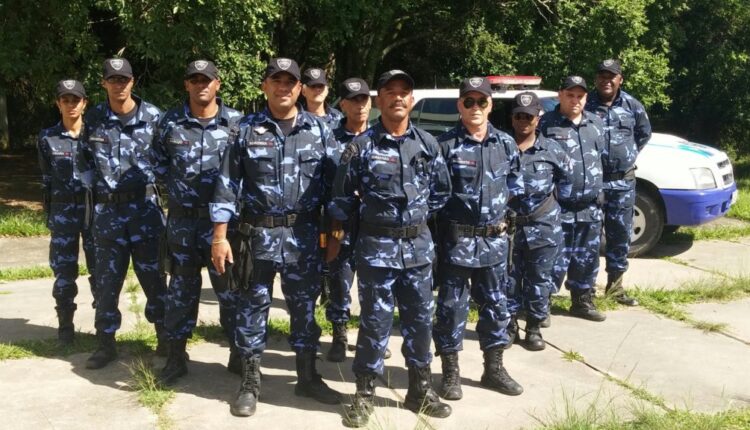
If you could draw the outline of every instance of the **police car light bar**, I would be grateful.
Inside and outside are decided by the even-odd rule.
[[[492,88],[495,89],[505,90],[514,89],[538,89],[543,78],[537,76],[503,75],[497,75],[495,76],[487,76]]]

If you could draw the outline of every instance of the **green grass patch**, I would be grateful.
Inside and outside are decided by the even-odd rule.
[[[730,209],[727,216],[741,220],[750,221],[750,156],[733,162],[734,175],[738,190],[738,200]]]
[[[12,360],[30,358],[65,357],[72,354],[87,352],[93,352],[97,344],[95,336],[87,333],[76,333],[74,344],[69,346],[62,346],[58,343],[57,338],[32,340],[21,340],[13,342],[4,343],[0,343],[0,361],[5,360]]]
[[[0,269],[0,281],[10,282],[13,281],[36,279],[54,277],[52,270],[49,266],[39,266],[35,266],[14,268]],[[88,271],[85,265],[78,264],[78,268],[79,276],[88,276]]]
[[[702,226],[698,227],[682,227],[675,232],[664,234],[659,242],[666,244],[686,243],[704,240],[731,240],[743,237],[750,236],[750,226]]]
[[[552,313],[567,313],[572,303],[570,296],[565,296],[553,295],[550,307]],[[597,309],[604,312],[621,308],[622,306],[612,299],[605,296],[594,296],[594,303]]]
[[[562,352],[563,359],[564,359],[571,362],[575,361],[578,362],[584,362],[584,357],[579,353],[575,351],[571,350],[567,351]]]
[[[43,211],[14,206],[0,205],[0,236],[22,237],[41,236],[49,234],[49,231],[46,226],[46,216]]]
[[[13,293],[10,291],[0,291],[0,295],[9,295]]]
[[[158,383],[151,365],[141,357],[137,357],[129,366],[132,379],[130,386],[137,394],[139,403],[150,410],[157,415],[157,429],[169,429],[174,427],[174,423],[164,410],[164,406],[176,396],[174,390],[164,387]]]

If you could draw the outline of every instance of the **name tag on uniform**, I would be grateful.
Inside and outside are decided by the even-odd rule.
[[[274,146],[274,142],[272,141],[248,141],[247,144],[248,147],[272,147]]]
[[[92,136],[87,139],[91,142],[104,143],[108,142],[106,137],[100,137]]]
[[[170,143],[168,144],[179,145],[188,145],[190,142],[186,140],[176,139],[178,138],[170,138],[168,142]]]
[[[376,154],[373,154],[370,156],[371,160],[382,161],[390,163],[397,163],[397,158],[393,156],[389,156]]]
[[[476,160],[460,159],[459,160],[458,158],[454,160],[454,164],[460,165],[467,166],[475,167],[477,164]]]
[[[59,151],[52,151],[52,156],[59,157],[69,157],[71,156],[71,152]]]

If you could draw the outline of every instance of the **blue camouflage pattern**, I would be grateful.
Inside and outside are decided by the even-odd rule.
[[[517,226],[513,237],[514,243],[510,276],[512,280],[508,295],[508,310],[513,315],[523,308],[529,316],[539,320],[546,318],[549,304],[549,294],[556,289],[553,282],[552,272],[558,246],[562,241],[562,231],[559,204],[555,204],[543,214],[539,214],[537,219],[526,224]],[[518,216],[529,216],[540,208],[548,196],[558,193],[569,195],[573,170],[571,159],[556,141],[537,135],[534,145],[521,152],[520,156],[524,183],[524,195],[512,201],[510,206]]]
[[[601,120],[595,115],[584,111],[580,122],[577,126],[559,112],[559,105],[552,111],[542,116],[539,128],[542,136],[555,140],[571,159],[572,171],[568,181],[560,181],[565,185],[558,188],[557,198],[562,208],[560,216],[562,224],[563,239],[559,247],[553,271],[556,291],[562,286],[563,279],[567,273],[566,288],[573,290],[583,290],[593,288],[599,267],[598,255],[602,217],[602,212],[598,203],[602,189],[603,174],[601,157],[604,140],[603,126]],[[583,205],[579,210],[567,210],[565,205],[578,205]]]
[[[53,127],[42,130],[37,141],[38,159],[41,172],[43,189],[46,196],[63,201],[49,203],[46,208],[47,214],[47,227],[50,231],[49,262],[55,278],[53,285],[53,296],[58,310],[76,310],[75,298],[77,294],[78,262],[80,241],[83,242],[86,266],[90,275],[89,280],[92,296],[96,298],[96,286],[93,274],[95,269],[94,240],[85,221],[86,211],[84,201],[76,202],[75,197],[81,197],[91,185],[91,173],[86,166],[82,151],[81,137],[74,137],[59,123]]]
[[[469,294],[480,308],[477,329],[481,350],[508,343],[507,326],[509,317],[505,292],[508,280],[507,271],[508,236],[504,234],[496,237],[451,237],[447,226],[452,223],[477,226],[496,225],[505,222],[508,199],[523,194],[523,178],[520,168],[519,151],[512,137],[488,124],[486,139],[481,142],[475,140],[468,134],[465,125],[461,124],[437,138],[449,171],[452,183],[452,194],[445,206],[437,214],[439,236],[437,240],[441,259],[437,267],[439,283],[435,325],[433,333],[437,354],[461,351],[469,305]]]
[[[321,117],[317,117],[321,120],[332,130],[336,130],[341,125],[341,121],[345,118],[342,112],[330,106],[326,106],[326,114]]]
[[[93,220],[93,234],[97,242],[96,259],[96,283],[99,290],[97,299],[96,326],[97,331],[113,334],[120,327],[121,314],[118,308],[119,298],[131,256],[133,260],[135,272],[147,299],[145,314],[148,320],[159,325],[163,322],[166,282],[165,277],[159,270],[158,254],[159,250],[159,239],[165,229],[165,219],[156,194],[148,192],[142,200],[125,203],[96,203]],[[151,146],[162,111],[134,95],[137,113],[124,125],[106,101],[87,113],[85,122],[87,143],[84,152],[90,169],[94,172],[93,189],[97,195],[124,192],[141,192],[155,184],[154,161]]]
[[[603,167],[605,173],[626,172],[635,167],[637,155],[651,138],[651,125],[644,107],[639,101],[623,90],[619,90],[617,95],[609,106],[601,102],[597,90],[595,90],[589,93],[585,109],[602,118],[605,134],[605,144],[603,150]],[[633,220],[636,181],[631,178],[604,182],[605,195],[604,218],[606,269],[607,273],[625,272],[628,267],[627,255],[629,251]]]
[[[205,125],[192,116],[187,102],[168,111],[161,120],[153,147],[156,164],[154,170],[158,178],[165,181],[171,207],[207,208],[216,185],[222,157],[233,129],[237,127],[242,116],[240,112],[224,105],[218,97],[218,114]],[[219,275],[210,259],[213,225],[209,218],[169,216],[167,222],[167,238],[172,267],[165,307],[165,326],[168,340],[185,339],[191,337],[197,323],[198,310],[202,284],[201,269],[207,266],[212,287],[218,298],[221,325],[232,345],[235,329],[237,292],[229,290],[228,277]],[[230,223],[231,235],[236,227],[236,218]]]
[[[403,136],[395,137],[387,133],[382,123],[379,122],[350,142],[342,154],[335,178],[332,201],[328,208],[332,217],[344,221],[357,215],[360,226],[365,223],[391,227],[425,224],[429,214],[438,211],[450,197],[451,187],[449,173],[435,138],[410,124]],[[425,229],[415,238],[395,238],[366,234],[360,229],[355,246],[355,255],[358,274],[358,290],[361,310],[357,349],[352,367],[355,374],[382,374],[384,354],[392,326],[394,303],[398,303],[401,329],[404,340],[402,350],[407,366],[426,367],[431,361],[430,343],[432,328],[432,261],[434,257],[434,245],[429,229]],[[355,214],[356,199],[359,199],[359,210]]]
[[[336,143],[329,128],[298,105],[295,125],[286,137],[267,111],[248,115],[241,120],[237,137],[229,146],[223,157],[214,196],[210,205],[212,222],[228,222],[236,213],[235,201],[239,200],[244,214],[277,216],[295,213],[320,213],[323,203],[328,200],[333,174],[331,155],[336,149]],[[321,258],[318,250],[319,226],[315,221],[299,221],[294,226],[269,228],[253,227],[251,237],[254,272],[248,289],[241,292],[237,305],[237,327],[235,331],[237,346],[245,357],[260,353],[265,348],[267,314],[272,298],[272,285],[274,273],[280,273],[282,286],[292,322],[289,343],[294,351],[318,350],[320,330],[314,318],[315,302],[320,293]]]

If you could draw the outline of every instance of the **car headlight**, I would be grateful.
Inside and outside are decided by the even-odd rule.
[[[706,189],[716,188],[716,182],[714,176],[712,172],[709,168],[691,168],[690,171],[693,177],[695,182],[696,188],[701,190]]]

